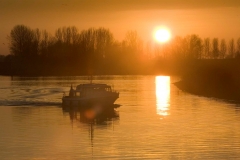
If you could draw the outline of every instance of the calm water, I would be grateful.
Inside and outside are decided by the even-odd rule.
[[[235,104],[230,104],[219,100],[197,96],[182,92],[172,84],[179,79],[175,77],[151,76],[102,76],[96,77],[95,83],[107,83],[113,85],[115,90],[120,91],[120,97],[115,103],[123,105],[102,120],[94,123],[82,120],[82,116],[79,112],[63,110],[61,107],[61,99],[63,92],[68,91],[71,84],[75,86],[80,83],[88,82],[86,77],[59,77],[37,78],[22,78],[0,77],[0,160],[10,159],[29,160],[62,159],[66,160],[85,159],[240,159],[240,107]]]

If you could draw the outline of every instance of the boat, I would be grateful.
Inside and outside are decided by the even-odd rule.
[[[66,96],[65,93],[62,98],[62,105],[65,106],[84,106],[101,105],[108,106],[114,104],[114,103],[119,97],[119,92],[115,91],[111,86],[106,84],[93,83],[89,83],[87,84],[83,84],[77,85],[75,89],[74,89],[72,85],[71,85],[69,93],[70,94]]]

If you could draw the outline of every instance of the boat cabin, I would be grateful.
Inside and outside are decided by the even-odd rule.
[[[90,94],[103,94],[109,92],[107,93],[112,92],[114,91],[112,90],[111,86],[104,84],[95,84],[91,83],[93,84],[81,84],[76,87],[76,90],[73,89],[71,85],[71,88],[69,94],[70,97],[83,97]]]

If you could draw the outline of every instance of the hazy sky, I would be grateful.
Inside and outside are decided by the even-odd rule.
[[[18,24],[23,24],[33,28],[45,29],[53,33],[59,27],[75,25],[79,30],[83,29],[87,29],[91,27],[102,27],[109,28],[117,40],[122,40],[128,30],[136,30],[144,41],[152,40],[152,33],[155,28],[159,26],[165,26],[171,30],[173,36],[184,36],[190,34],[197,34],[202,37],[210,37],[225,38],[227,39],[240,37],[240,0],[187,0],[183,1],[177,0],[0,0],[0,54],[9,54],[6,37],[14,26]]]

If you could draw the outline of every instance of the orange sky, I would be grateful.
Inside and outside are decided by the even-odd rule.
[[[240,0],[187,0],[183,1],[175,0],[119,0],[51,0],[1,0],[0,3],[0,54],[8,54],[7,40],[6,38],[13,27],[18,24],[23,24],[33,28],[45,29],[53,33],[57,27],[69,26],[73,25],[80,29],[87,29],[91,27],[104,27],[110,29],[116,39],[122,40],[128,30],[136,30],[142,39],[145,41],[153,40],[152,33],[155,27],[164,25],[171,30],[173,36],[184,36],[190,34],[197,34],[202,37],[210,37],[225,38],[227,39],[240,37]]]

